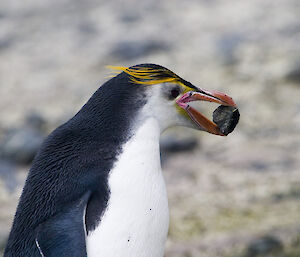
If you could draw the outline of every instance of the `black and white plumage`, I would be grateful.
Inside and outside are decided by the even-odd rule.
[[[161,132],[171,126],[178,125],[187,126],[221,135],[217,126],[188,105],[189,101],[200,100],[217,102],[224,105],[235,106],[234,102],[227,96],[218,92],[211,93],[195,87],[167,69],[157,65],[146,64],[125,68],[120,68],[123,72],[103,84],[75,116],[52,132],[45,141],[34,160],[24,187],[16,213],[4,256],[32,257],[41,256],[49,257],[66,256],[81,257],[85,256],[94,257],[98,256],[113,257],[162,257],[169,224],[168,203],[164,180],[161,171],[159,149],[159,139]]]

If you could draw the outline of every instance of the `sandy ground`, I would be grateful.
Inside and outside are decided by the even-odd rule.
[[[59,0],[39,2],[32,0],[20,1],[0,1],[0,140],[7,130],[22,126],[25,116],[33,111],[42,115],[47,122],[48,131],[73,115],[110,74],[105,65],[130,65],[148,62],[160,64],[167,67],[194,84],[209,89],[217,89],[226,92],[236,100],[241,114],[240,124],[227,139],[185,129],[172,130],[168,135],[195,136],[199,141],[199,147],[193,151],[170,156],[163,165],[168,189],[171,214],[170,234],[166,249],[166,256],[215,256],[242,256],[253,239],[266,235],[271,235],[281,241],[285,247],[273,256],[300,256],[299,246],[300,242],[300,100],[300,2],[296,0],[235,1],[231,0],[145,1],[81,1]],[[14,176],[19,186],[10,191],[0,179],[0,244],[4,245],[28,167],[17,166]]]

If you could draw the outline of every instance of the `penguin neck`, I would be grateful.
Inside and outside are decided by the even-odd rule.
[[[160,127],[157,120],[151,117],[143,119],[143,122],[139,122],[140,124],[135,131],[131,139],[123,145],[122,149],[123,155],[122,153],[118,159],[119,162],[125,156],[135,163],[143,161],[144,162],[151,162],[155,159],[157,165],[155,168],[160,170],[161,168],[160,163],[159,142],[161,131]]]
[[[143,121],[129,141],[123,145],[121,154],[110,172],[108,182],[110,193],[108,205],[99,225],[94,231],[89,234],[87,242],[88,256],[99,256],[130,257],[145,256],[162,257],[168,230],[169,222],[169,218],[168,203],[165,185],[161,170],[159,147],[160,129],[159,125],[156,119],[152,118],[148,118]]]

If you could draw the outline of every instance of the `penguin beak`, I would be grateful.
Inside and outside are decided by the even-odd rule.
[[[207,118],[202,114],[188,104],[189,102],[196,101],[203,101],[214,102],[220,104],[220,105],[236,107],[236,105],[232,98],[225,94],[217,91],[211,91],[200,89],[196,91],[190,91],[181,96],[176,102],[177,104],[187,112],[190,117],[197,125],[200,129],[216,135],[225,136],[222,132],[221,134],[219,127],[212,121]]]

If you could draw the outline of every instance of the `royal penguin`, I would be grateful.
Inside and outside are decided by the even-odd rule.
[[[141,64],[130,67],[111,67],[117,74],[101,86],[75,116],[52,132],[44,141],[31,166],[17,209],[4,255],[8,257],[163,257],[169,225],[169,213],[167,192],[161,168],[159,140],[162,132],[173,126],[184,126],[222,136],[226,135],[233,130],[238,120],[238,111],[232,98],[225,94],[200,88],[183,79],[165,67],[153,64]],[[230,130],[220,130],[220,126],[206,117],[189,103],[193,101],[214,102],[222,106],[233,108],[235,115],[225,119]]]

